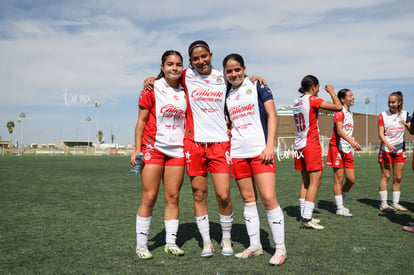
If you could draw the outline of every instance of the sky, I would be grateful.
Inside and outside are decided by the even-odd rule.
[[[387,109],[387,101],[389,93],[399,90],[404,93],[404,109],[412,113],[414,108],[414,0],[361,0],[333,1],[329,0],[299,1],[268,0],[249,2],[228,0],[192,1],[177,1],[73,0],[0,0],[0,136],[3,141],[11,139],[5,124],[12,119],[16,125],[12,137],[13,143],[58,143],[62,140],[96,141],[97,129],[103,131],[105,143],[133,144],[139,95],[146,77],[159,75],[162,52],[171,49],[180,51],[184,58],[184,64],[188,66],[188,45],[200,38],[208,43],[213,54],[213,66],[222,71],[222,60],[229,53],[239,53],[244,57],[248,74],[263,77],[273,92],[276,106],[291,105],[299,95],[297,91],[304,76],[310,74],[317,76],[322,87],[327,84],[335,86],[336,91],[343,88],[352,89],[356,99],[352,111],[373,114]],[[326,100],[331,100],[322,88],[318,95]],[[19,124],[18,118],[23,111],[26,115]]]

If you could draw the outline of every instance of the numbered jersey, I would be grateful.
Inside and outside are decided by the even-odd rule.
[[[320,104],[323,102],[323,99],[310,95],[305,95],[295,100],[293,108],[293,112],[295,121],[296,129],[296,137],[294,145],[294,149],[298,150],[311,145],[318,144],[320,147],[319,140],[318,117]]]
[[[142,90],[138,105],[151,111],[150,112],[144,130],[142,140],[142,144],[149,144],[168,156],[175,158],[184,157],[183,148],[183,144],[185,120],[185,115],[187,106],[184,89],[181,86],[177,89],[170,87],[166,82],[164,78],[154,81],[154,89],[150,91]]]
[[[247,77],[239,88],[235,89],[232,88],[228,93],[226,101],[227,109],[232,123],[231,138],[231,149],[230,153],[232,158],[250,158],[260,155],[267,143],[267,116],[264,103],[269,100],[273,100],[273,96],[271,90],[266,86],[262,85],[258,82],[253,83]]]
[[[404,126],[401,122],[401,120],[406,122],[410,122],[410,118],[407,111],[402,111],[396,114],[392,114],[388,109],[387,111],[381,112],[379,116],[378,126],[384,126],[384,133],[385,137],[390,144],[398,149],[392,153],[397,153],[401,152],[405,150],[404,137]],[[381,145],[383,151],[390,152],[387,146],[383,143]]]
[[[213,69],[210,75],[202,75],[188,67],[183,73],[182,82],[186,91],[188,104],[186,125],[185,138],[193,140],[197,142],[219,142],[230,141],[227,132],[227,125],[224,111],[225,107],[226,85],[224,79],[223,73],[217,70]]]
[[[342,111],[336,112],[335,112],[333,120],[333,132],[332,137],[330,141],[330,144],[338,147],[339,151],[341,151],[345,153],[349,153],[353,150],[349,142],[342,138],[338,135],[337,130],[336,123],[341,122],[342,124],[342,129],[346,136],[352,137],[354,125],[352,113],[351,112],[346,110],[345,107],[342,107]]]

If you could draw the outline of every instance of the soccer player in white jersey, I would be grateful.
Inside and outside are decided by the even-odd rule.
[[[187,173],[190,177],[193,194],[196,223],[203,241],[203,249],[200,256],[208,258],[213,256],[213,244],[211,240],[207,204],[208,187],[207,176],[209,171],[213,182],[215,193],[218,203],[220,224],[222,229],[221,252],[223,256],[231,256],[233,252],[231,241],[231,231],[233,219],[233,213],[230,192],[230,144],[227,132],[227,124],[224,111],[225,107],[226,85],[223,72],[213,68],[211,64],[213,55],[207,43],[201,40],[197,40],[190,44],[188,51],[190,67],[184,70],[181,82],[185,89],[187,96],[187,106],[186,127],[184,139],[184,149]],[[151,86],[152,78],[147,78],[143,85],[147,88]],[[261,78],[255,77],[254,79],[264,82]]]
[[[142,90],[139,101],[139,114],[135,130],[135,151],[131,158],[131,166],[137,166],[136,158],[141,152],[143,155],[142,160],[143,164],[142,173],[142,197],[136,220],[136,253],[140,259],[151,259],[152,255],[148,248],[147,244],[153,209],[156,202],[161,180],[164,184],[164,192],[166,203],[164,215],[164,220],[166,235],[166,244],[163,251],[178,256],[184,255],[184,251],[175,244],[179,225],[179,194],[183,181],[185,166],[183,144],[186,111],[187,105],[185,92],[179,81],[182,75],[183,67],[183,60],[180,53],[171,49],[163,53],[160,74],[154,83],[154,87],[151,91]]]
[[[263,254],[260,238],[260,219],[256,203],[257,199],[256,188],[257,188],[267,213],[267,217],[276,247],[276,251],[269,261],[271,265],[282,265],[287,256],[285,244],[284,216],[276,196],[276,181],[275,177],[276,167],[274,151],[274,141],[276,133],[277,119],[274,101],[271,90],[257,81],[253,82],[245,76],[246,68],[242,56],[234,53],[224,58],[223,63],[224,74],[231,86],[226,98],[227,111],[231,122],[231,146],[230,155],[232,160],[231,167],[231,177],[235,179],[244,203],[244,215],[246,227],[250,240],[250,247],[234,256],[242,259]]]
[[[404,128],[410,129],[410,117],[407,111],[402,110],[403,106],[403,97],[402,92],[398,91],[390,94],[388,100],[388,104],[389,110],[380,113],[378,121],[378,131],[381,142],[378,157],[378,162],[380,166],[381,174],[381,179],[379,185],[379,193],[381,202],[380,209],[382,211],[407,211],[407,208],[399,204],[401,192],[401,180],[405,164],[407,157],[405,149],[404,134]],[[392,206],[389,205],[387,201],[388,200],[387,187],[391,174],[391,168],[393,171],[392,199]]]
[[[325,89],[332,98],[333,103],[325,101],[317,96],[319,92],[319,81],[314,75],[306,75],[301,82],[301,86],[298,91],[303,94],[299,98],[294,101],[293,111],[296,128],[296,138],[294,143],[295,157],[295,170],[301,171],[302,179],[302,183],[299,196],[300,208],[300,228],[323,229],[322,225],[318,224],[319,220],[312,218],[314,208],[318,190],[320,186],[321,182],[323,167],[322,151],[319,139],[318,116],[320,108],[333,111],[340,111],[342,106],[334,91],[334,87],[326,84]]]
[[[338,112],[335,112],[333,119],[333,133],[329,144],[329,148],[327,160],[327,166],[333,167],[334,177],[334,183],[333,187],[334,195],[334,204],[336,207],[336,214],[339,215],[348,217],[352,216],[348,208],[344,206],[343,201],[351,187],[355,182],[355,175],[353,155],[352,149],[357,150],[361,150],[360,144],[353,140],[352,136],[354,127],[353,116],[350,107],[354,105],[354,96],[351,90],[347,89],[341,89],[337,94],[338,97],[342,105],[342,110]],[[345,176],[345,183],[343,186],[342,184]]]

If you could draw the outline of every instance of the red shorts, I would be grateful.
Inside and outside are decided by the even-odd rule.
[[[217,173],[230,173],[230,142],[208,143],[199,143],[185,138],[184,143],[184,151],[187,173],[190,176],[195,176],[204,175],[208,172]]]
[[[157,164],[167,166],[185,166],[185,164],[184,157],[180,158],[173,158],[164,154],[152,146],[148,146],[144,145],[140,148],[142,148],[143,157],[142,158],[144,164]]]
[[[270,164],[263,164],[260,155],[256,157],[240,159],[238,158],[232,158],[231,171],[231,177],[235,179],[250,177],[253,175],[264,173],[275,173],[276,171],[275,158],[273,158],[273,162]]]
[[[399,153],[392,153],[384,151],[380,149],[378,156],[378,163],[383,164],[390,164],[395,163],[406,162],[407,161],[407,157],[406,152],[405,150]]]
[[[337,168],[354,169],[354,165],[353,156],[352,152],[348,153],[345,153],[339,150],[337,146],[333,145],[330,145],[329,148],[327,159],[327,166]]]
[[[295,162],[295,170],[302,171],[319,171],[324,169],[323,164],[322,150],[320,144],[316,144],[311,146],[307,146],[299,150],[295,150],[294,154]]]

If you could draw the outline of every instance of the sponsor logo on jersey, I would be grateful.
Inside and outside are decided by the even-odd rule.
[[[213,91],[206,89],[200,88],[198,88],[191,92],[191,98],[195,101],[208,101],[221,102],[224,98],[224,93],[221,91]]]
[[[160,113],[163,114],[163,117],[168,117],[185,118],[185,110],[183,110],[177,107],[172,104],[168,104],[160,108]]]

